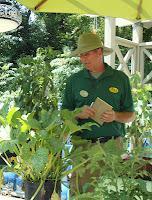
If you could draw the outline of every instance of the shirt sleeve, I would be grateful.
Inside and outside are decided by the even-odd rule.
[[[123,80],[124,82],[123,86],[123,90],[120,109],[123,113],[123,111],[130,112],[134,112],[134,107],[132,95],[131,91],[131,87],[129,79],[127,75],[126,74]]]
[[[73,89],[74,91],[73,85],[73,81],[71,76],[70,79],[69,77],[66,83],[66,86],[64,92],[63,100],[62,101],[62,109],[66,109],[71,110],[71,111],[75,109],[74,96],[74,94]]]

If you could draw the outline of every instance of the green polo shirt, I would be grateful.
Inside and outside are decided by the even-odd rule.
[[[84,69],[75,74],[72,75],[67,81],[62,107],[70,110],[81,107],[85,105],[91,105],[91,103],[95,101],[96,97],[99,97],[108,103],[113,106],[113,110],[119,112],[132,112],[134,111],[132,98],[130,84],[128,77],[121,71],[116,70],[105,64],[105,71],[101,74],[99,78],[96,79],[92,76],[90,74],[88,70]],[[80,136],[87,139],[96,138],[104,136],[121,136],[125,135],[124,124],[114,121],[109,123],[105,123],[100,126],[92,126],[91,131],[87,130],[83,130],[83,132],[77,134]],[[89,121],[93,122],[92,118],[85,120],[79,120],[79,124],[83,124]]]

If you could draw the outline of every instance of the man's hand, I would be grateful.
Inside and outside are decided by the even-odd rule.
[[[94,116],[95,114],[95,110],[89,106],[86,105],[82,107],[82,111],[76,116],[76,118],[85,119],[87,119]]]
[[[116,120],[116,114],[114,110],[109,110],[111,111],[107,111],[103,113],[102,113],[101,117],[101,121],[104,122],[111,122]]]
[[[101,117],[102,122],[109,122],[116,121],[122,123],[126,123],[134,121],[135,117],[135,113],[133,112],[117,112],[113,110],[109,111],[107,111],[102,114]]]

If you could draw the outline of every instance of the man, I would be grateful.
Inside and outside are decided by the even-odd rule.
[[[68,79],[65,91],[62,108],[66,108],[70,110],[73,110],[78,107],[82,107],[82,111],[77,117],[80,124],[82,124],[88,121],[92,121],[90,117],[93,117],[95,113],[94,109],[90,107],[91,103],[95,101],[96,97],[99,97],[108,103],[113,107],[113,111],[107,111],[101,115],[101,120],[105,123],[101,126],[93,126],[91,131],[84,130],[84,131],[78,135],[83,138],[88,139],[96,140],[101,137],[104,137],[108,139],[113,136],[117,137],[125,135],[124,123],[133,121],[135,117],[131,92],[129,80],[127,76],[123,72],[113,69],[109,66],[103,62],[103,56],[112,53],[112,50],[106,47],[104,47],[98,35],[94,33],[84,33],[79,37],[78,44],[78,48],[71,54],[75,56],[80,56],[80,59],[84,66],[86,68],[73,75]]]
[[[109,66],[103,61],[103,57],[112,53],[112,49],[104,47],[98,35],[94,33],[90,32],[88,33],[84,33],[79,37],[78,42],[78,46],[76,50],[71,54],[74,56],[79,56],[81,61],[84,65],[84,69],[73,75],[68,79],[65,91],[62,108],[73,110],[76,108],[82,108],[82,111],[77,115],[77,119],[80,124],[90,121],[94,121],[91,119],[95,114],[95,110],[90,106],[93,101],[98,97],[110,104],[114,108],[110,111],[107,111],[101,114],[100,118],[104,125],[95,126],[91,126],[91,130],[85,130],[77,134],[79,136],[83,139],[91,140],[93,144],[98,141],[102,143],[107,142],[108,140],[113,138],[117,140],[120,145],[121,137],[125,135],[124,123],[133,121],[135,117],[132,98],[130,85],[128,77],[121,71],[113,69]]]

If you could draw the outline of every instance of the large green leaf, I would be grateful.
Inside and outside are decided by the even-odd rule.
[[[9,141],[1,141],[0,144],[0,153],[4,153],[8,151],[12,153],[14,153],[16,148],[17,140],[13,140]]]
[[[24,144],[21,148],[21,157],[24,162],[29,161],[31,158],[32,152],[29,145],[28,144],[27,142],[26,144]]]
[[[38,120],[34,119],[29,119],[29,117],[27,122],[29,126],[33,129],[37,129],[37,130],[41,129],[41,124]]]
[[[43,172],[46,164],[47,164],[48,160],[48,157],[49,153],[48,149],[44,147],[40,147],[31,158],[31,161],[32,167],[35,173],[38,174],[41,172]]]
[[[51,139],[50,137],[48,144],[47,142],[47,147],[53,155],[54,155],[61,152],[64,147],[64,143],[63,143],[62,139],[53,137]]]
[[[91,126],[94,125],[96,125],[96,123],[92,123],[90,122],[80,126],[81,125],[78,125],[74,123],[70,120],[65,120],[64,123],[69,129],[70,134],[72,134],[78,131],[80,131],[84,129],[86,129],[91,130]]]

